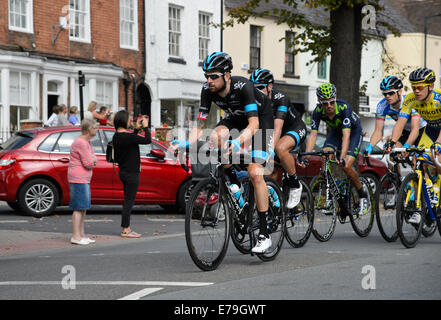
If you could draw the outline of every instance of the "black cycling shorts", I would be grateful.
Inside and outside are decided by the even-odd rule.
[[[297,149],[306,139],[306,127],[305,123],[301,120],[288,124],[286,122],[283,127],[281,137],[286,136],[290,136],[295,142],[295,144],[293,150]]]

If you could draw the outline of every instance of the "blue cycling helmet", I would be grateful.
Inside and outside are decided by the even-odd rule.
[[[211,72],[218,71],[223,73],[231,71],[233,67],[232,60],[232,58],[227,53],[221,52],[214,52],[207,56],[203,62],[202,68],[204,72]]]
[[[250,81],[255,85],[260,85],[269,84],[274,82],[274,78],[273,74],[270,70],[262,68],[258,68],[260,69],[257,69],[252,73],[250,77]]]
[[[399,78],[395,76],[391,75],[392,76],[388,76],[383,79],[380,85],[380,90],[384,91],[389,90],[395,89],[398,90],[402,88],[403,88],[403,84],[400,78]]]

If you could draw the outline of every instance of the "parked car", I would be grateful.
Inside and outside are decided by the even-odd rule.
[[[7,202],[11,208],[18,210],[35,217],[49,216],[59,205],[68,205],[70,196],[67,175],[70,148],[72,143],[81,133],[79,127],[65,126],[67,127],[38,128],[30,129],[18,132],[0,146],[0,200]],[[185,199],[189,197],[189,186],[191,186],[191,172],[187,173],[178,162],[173,160],[173,154],[159,141],[152,139],[152,143],[147,145],[140,145],[141,163],[140,185],[137,194],[135,204],[158,204],[165,207],[170,207],[180,210],[185,210]],[[118,167],[106,161],[105,152],[107,144],[112,138],[115,132],[114,128],[101,126],[91,142],[98,160],[94,168],[91,183],[91,204],[123,204],[123,187],[118,175]]]
[[[369,182],[374,193],[382,176],[389,172],[386,165],[383,161],[379,160],[374,157],[370,156],[370,161],[372,168],[363,162],[363,156],[361,153],[363,152],[367,145],[363,145],[364,141],[363,141],[358,159],[358,167],[360,176],[365,177]],[[309,160],[309,165],[305,168],[298,166],[296,161],[296,167],[297,175],[305,178],[309,184],[313,177],[317,176],[320,172],[322,165],[322,159],[317,156],[311,156]],[[326,135],[322,133],[318,133],[315,148],[314,146],[314,151],[318,151],[322,150],[324,143],[326,139]],[[376,146],[373,150],[375,154],[382,154],[382,149]],[[298,155],[294,154],[292,155],[296,157]],[[308,137],[309,135],[309,129],[308,131]],[[303,146],[303,152],[305,147]]]

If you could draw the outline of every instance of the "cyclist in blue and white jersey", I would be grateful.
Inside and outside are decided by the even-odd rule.
[[[378,103],[376,113],[376,122],[375,129],[370,139],[370,143],[366,148],[365,152],[370,155],[374,146],[380,141],[383,135],[384,122],[387,116],[390,116],[393,120],[398,121],[399,117],[406,117],[408,120],[400,137],[396,144],[397,147],[410,147],[413,143],[417,145],[424,131],[427,122],[420,116],[416,110],[412,109],[411,114],[401,114],[400,111],[405,97],[402,93],[403,83],[397,76],[387,76],[381,81],[380,88],[385,98]]]

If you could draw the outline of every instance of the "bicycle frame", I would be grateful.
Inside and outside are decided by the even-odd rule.
[[[422,200],[421,195],[423,190],[424,199],[426,202],[428,211],[430,216],[432,220],[436,219],[434,214],[429,196],[427,189],[426,182],[424,178],[424,169],[423,164],[426,163],[433,166],[437,166],[430,161],[425,160],[422,154],[432,152],[432,156],[436,159],[435,155],[433,154],[433,150],[429,149],[411,148],[398,148],[394,150],[402,152],[413,152],[417,154],[416,161],[415,172],[418,176],[418,184],[416,187],[417,191],[416,198],[416,206],[417,210],[422,210]],[[409,189],[407,192],[405,201],[404,205],[408,206],[412,193],[415,187],[414,184],[414,179],[410,183]],[[438,203],[436,206],[440,205]]]

